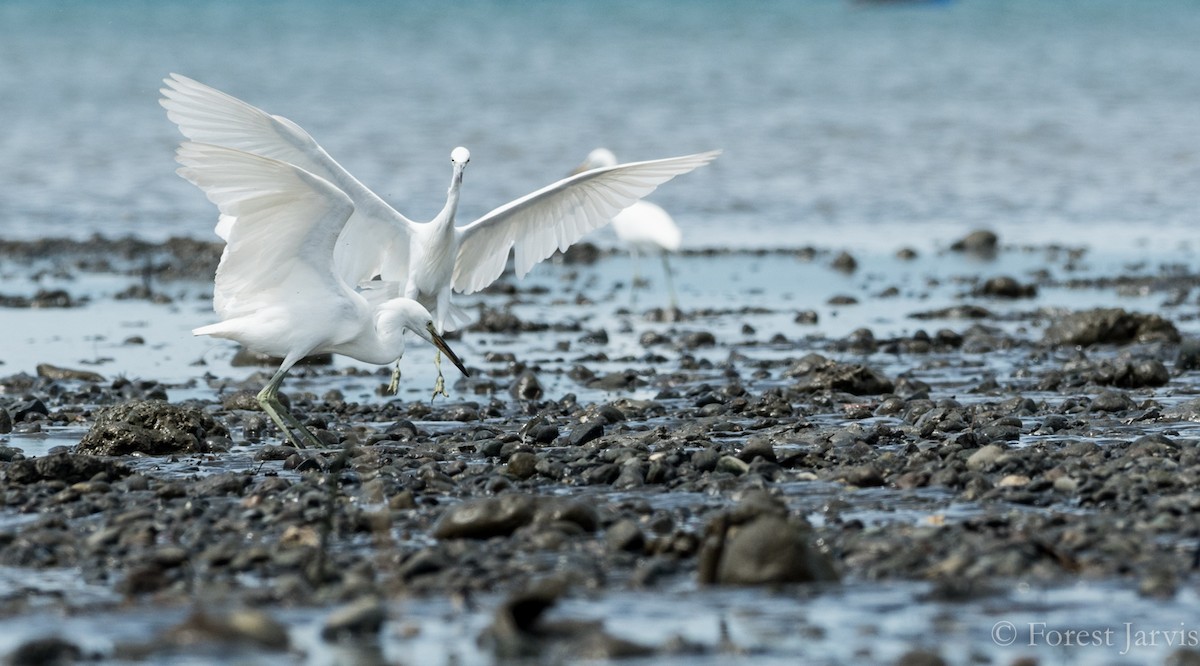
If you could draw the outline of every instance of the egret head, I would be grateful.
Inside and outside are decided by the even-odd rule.
[[[468,149],[460,146],[455,148],[451,154],[451,159],[453,170],[453,174],[451,190],[455,190],[462,183],[463,173],[470,158],[470,153]]]
[[[597,148],[590,152],[584,162],[579,165],[571,174],[577,174],[594,169],[606,167],[616,166],[618,163],[617,159],[611,151],[605,148]]]
[[[404,348],[403,337],[403,330],[407,329],[429,342],[446,355],[465,376],[469,376],[469,372],[455,353],[437,331],[431,313],[417,301],[406,298],[394,298],[381,305],[376,318],[376,328],[380,337],[385,340],[397,350],[396,357],[402,356]]]

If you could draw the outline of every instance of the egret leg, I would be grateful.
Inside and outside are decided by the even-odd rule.
[[[278,398],[279,387],[287,373],[287,367],[281,367],[257,396],[257,400],[260,405],[280,429],[291,443],[298,448],[307,448],[301,439],[316,448],[323,448],[324,444],[314,435],[293,415],[282,404]]]
[[[673,281],[673,274],[668,259],[667,252],[662,252],[661,256],[665,273],[666,282],[668,287],[671,310],[679,311],[678,300]]]
[[[435,328],[439,336],[445,332],[445,319],[449,316],[450,310],[451,288],[447,286],[439,291],[436,297],[436,305],[437,311]],[[431,398],[431,403],[440,395],[449,399],[449,395],[445,387],[445,381],[441,367],[441,352],[439,348],[435,355],[435,366],[438,372]]]

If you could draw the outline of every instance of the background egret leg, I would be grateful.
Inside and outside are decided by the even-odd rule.
[[[666,281],[669,293],[670,303],[671,310],[679,311],[678,300],[673,281],[673,276],[671,268],[669,264],[667,252],[662,252],[661,256],[665,273]]]
[[[283,379],[286,375],[289,367],[285,365],[276,372],[268,383],[257,395],[257,401],[263,409],[272,419],[292,444],[298,448],[308,448],[299,440],[302,438],[315,448],[323,448],[324,444],[314,435],[293,415],[282,404],[278,398],[278,391]],[[300,433],[300,438],[295,434]]]

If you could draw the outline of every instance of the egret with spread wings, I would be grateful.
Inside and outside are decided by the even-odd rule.
[[[451,152],[452,176],[445,206],[431,222],[415,222],[395,210],[338,164],[307,132],[288,119],[271,114],[227,94],[183,76],[174,73],[164,81],[162,105],[183,134],[192,141],[221,146],[277,160],[321,178],[341,191],[353,207],[333,251],[334,268],[350,284],[367,285],[367,281],[381,281],[383,285],[372,285],[422,302],[434,315],[436,329],[440,334],[466,323],[466,313],[451,303],[452,291],[468,294],[484,289],[503,273],[511,250],[517,275],[522,278],[534,265],[611,220],[613,216],[673,178],[713,161],[720,151],[597,168],[565,178],[497,208],[464,226],[455,227],[455,217],[464,171],[471,155],[466,148],[456,148]],[[442,387],[441,371],[435,395]]]
[[[405,351],[404,330],[409,330],[444,352],[465,375],[468,371],[439,334],[429,311],[413,299],[359,291],[333,269],[333,247],[355,207],[342,191],[324,179],[289,163],[219,146],[184,141],[177,151],[178,173],[201,189],[220,211],[218,231],[226,243],[215,278],[213,307],[222,321],[194,329],[193,334],[233,339],[251,350],[284,358],[279,368],[257,397],[259,404],[293,444],[321,446],[321,442],[278,400],[279,388],[289,369],[305,355],[336,352],[368,363],[385,364],[398,360]]]

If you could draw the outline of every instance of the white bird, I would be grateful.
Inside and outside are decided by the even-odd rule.
[[[280,367],[257,396],[260,405],[292,443],[303,449],[303,441],[319,447],[322,443],[278,401],[278,389],[289,369],[305,355],[336,352],[368,363],[387,364],[404,355],[404,329],[410,330],[445,353],[466,376],[467,370],[435,329],[432,316],[422,304],[407,298],[393,298],[380,291],[358,291],[334,269],[334,244],[356,208],[344,192],[324,179],[293,165],[225,147],[185,141],[177,150],[178,173],[201,189],[221,212],[217,233],[227,242],[215,276],[214,309],[222,321],[194,329],[192,333],[234,340],[254,351],[283,357]]]
[[[270,114],[236,98],[176,73],[164,80],[162,105],[187,139],[236,149],[286,162],[328,181],[351,201],[354,208],[334,250],[334,267],[350,285],[379,278],[397,293],[419,301],[433,312],[438,333],[463,325],[468,319],[465,312],[451,304],[452,291],[469,294],[487,287],[503,273],[511,249],[518,278],[526,275],[534,265],[560,250],[564,250],[587,233],[609,222],[616,214],[671,179],[714,160],[720,151],[599,168],[568,177],[503,205],[461,228],[454,225],[464,170],[471,156],[467,148],[456,148],[451,152],[452,176],[444,208],[430,223],[416,223],[395,210],[338,164],[309,134],[287,118]]]
[[[639,253],[659,254],[662,260],[672,309],[678,311],[678,302],[673,282],[673,274],[668,261],[668,253],[677,252],[681,245],[682,233],[678,226],[667,212],[656,204],[644,200],[640,200],[620,211],[612,220],[613,229],[619,239],[630,251],[634,265],[632,288],[636,289],[640,280],[638,268]],[[606,148],[596,148],[573,173],[579,173],[598,168],[611,167],[619,163],[614,154]]]

